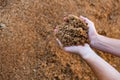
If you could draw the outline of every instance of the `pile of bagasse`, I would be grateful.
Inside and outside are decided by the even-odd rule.
[[[68,15],[70,16],[66,17],[65,21],[61,24],[57,26],[58,30],[56,34],[56,36],[61,42],[63,46],[63,47],[68,46],[72,46],[76,45],[76,46],[80,45],[84,45],[85,43],[89,43],[88,34],[88,28],[86,23],[78,17],[73,15]]]

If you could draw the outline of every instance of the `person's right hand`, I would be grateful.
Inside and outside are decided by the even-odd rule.
[[[87,18],[82,16],[80,16],[80,17],[84,22],[88,24],[89,30],[89,32],[88,33],[90,42],[93,43],[95,38],[99,35],[98,34],[96,30],[93,22]]]
[[[78,46],[74,46],[64,47],[64,50],[71,53],[75,53],[80,55],[83,59],[85,59],[93,55],[94,55],[94,51],[92,50],[88,44],[83,45],[85,46],[80,45]]]
[[[63,46],[60,40],[58,39],[56,39],[56,40],[59,45],[64,51],[76,54],[78,54],[84,59],[85,59],[93,55],[94,55],[94,51],[92,50],[88,44],[86,44],[82,46],[83,45],[75,46],[71,46],[63,47]]]

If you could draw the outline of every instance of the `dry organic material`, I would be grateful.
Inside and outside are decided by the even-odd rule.
[[[73,15],[69,15],[65,20],[66,21],[62,24],[58,26],[58,31],[56,35],[58,39],[62,42],[63,46],[67,46],[78,45],[84,45],[85,43],[89,43],[88,36],[88,28],[86,23],[82,21],[79,17]]]
[[[83,59],[82,59],[77,55],[66,53],[58,47],[55,40],[53,36],[53,28],[56,24],[57,23],[61,23],[64,15],[72,14],[77,15],[84,15],[86,16],[96,24],[96,28],[98,32],[105,35],[105,34],[109,37],[116,38],[120,39],[120,0],[5,0],[3,1],[7,1],[5,7],[2,2],[2,8],[0,4],[0,23],[4,23],[7,27],[0,30],[0,80],[98,80],[96,76],[93,73],[93,72]],[[103,58],[119,71],[120,71],[120,58],[113,56],[109,54],[105,54],[105,52],[97,51],[96,53],[100,54]]]
[[[7,0],[0,0],[0,8],[2,8],[6,6],[7,4]]]

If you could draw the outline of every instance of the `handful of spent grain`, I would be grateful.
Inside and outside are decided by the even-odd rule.
[[[73,46],[73,45],[77,46],[80,45],[84,45],[85,43],[89,43],[88,34],[88,28],[86,23],[82,21],[79,17],[73,15],[69,15],[65,20],[66,21],[62,24],[57,26],[58,30],[56,34],[56,37],[60,40],[63,45],[63,47],[69,46]]]

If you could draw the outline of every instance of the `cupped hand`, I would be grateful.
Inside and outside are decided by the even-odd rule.
[[[82,58],[86,58],[87,57],[93,53],[94,53],[94,52],[89,45],[90,44],[86,44],[82,46],[82,45],[77,46],[73,46],[63,47],[63,46],[60,40],[57,38],[56,40],[60,47],[67,52],[79,54]],[[95,28],[94,23],[87,18],[82,16],[79,17],[88,24],[89,30],[88,34],[89,36],[90,41],[92,38],[93,37],[97,35],[96,29]],[[58,32],[58,28],[56,27],[55,26],[54,33],[56,34]]]
[[[88,55],[90,55],[94,52],[90,47],[88,44],[82,45],[84,46],[81,45],[77,46],[73,46],[63,47],[63,46],[60,40],[57,38],[56,40],[59,45],[61,48],[62,49],[67,52],[78,54],[83,58],[85,59],[86,58],[90,56]]]
[[[82,58],[86,58],[90,56],[88,55],[92,55],[90,54],[94,52],[90,47],[88,44],[83,45],[85,46],[78,45],[80,46],[74,46],[64,47],[64,50],[68,52],[73,53],[79,54]]]
[[[91,42],[95,39],[93,38],[96,38],[98,34],[96,30],[93,22],[87,18],[82,16],[79,17],[84,21],[84,22],[88,24],[89,29],[88,36],[89,34],[89,39]]]

